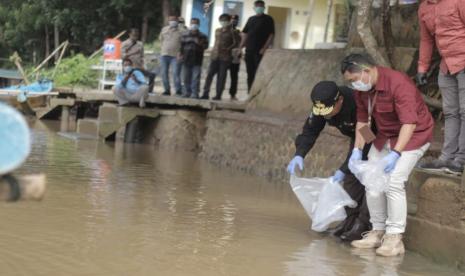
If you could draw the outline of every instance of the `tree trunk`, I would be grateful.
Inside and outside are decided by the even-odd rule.
[[[168,17],[170,16],[171,12],[171,1],[169,0],[163,0],[162,6],[163,16],[163,20],[164,25],[168,23]]]
[[[148,32],[148,30],[149,15],[145,14],[143,17],[142,25],[141,40],[144,44],[147,40]]]
[[[357,29],[361,39],[367,51],[376,62],[380,65],[384,66],[391,67],[389,60],[384,52],[380,49],[371,29],[371,8],[374,0],[360,0],[358,9],[357,14]]]
[[[326,0],[328,1],[327,14],[325,29],[324,34],[324,40],[325,44],[327,42],[327,38],[329,30],[331,16],[332,12],[333,4],[333,0]]]
[[[48,57],[50,54],[50,35],[49,30],[47,25],[45,25],[45,57]]]
[[[60,46],[59,39],[59,32],[58,23],[56,20],[54,23],[54,45],[55,49],[59,47]],[[58,51],[55,55],[55,61],[56,63],[59,57],[59,54]]]
[[[385,47],[388,60],[391,64],[394,64],[393,56],[395,55],[393,54],[394,48],[394,40],[392,32],[391,21],[391,13],[390,0],[383,0],[382,12],[381,17],[382,15],[382,24],[383,28],[382,30],[384,43],[384,47]]]

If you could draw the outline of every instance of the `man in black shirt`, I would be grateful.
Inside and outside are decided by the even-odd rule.
[[[191,23],[190,30],[182,35],[181,40],[181,47],[180,52],[178,55],[178,59],[183,62],[184,82],[185,90],[182,96],[198,99],[199,97],[200,82],[204,52],[208,47],[208,37],[199,31],[200,21],[198,18],[192,18]]]
[[[269,48],[273,41],[275,30],[274,21],[272,17],[264,13],[265,9],[265,5],[264,1],[255,1],[254,4],[256,15],[249,18],[242,32],[242,41],[239,49],[246,48],[245,58],[248,77],[247,81],[248,83],[248,91],[250,92],[259,64],[266,50]]]
[[[315,86],[312,91],[311,98],[313,105],[313,110],[311,116],[306,121],[301,134],[297,136],[295,143],[296,147],[296,151],[295,155],[288,167],[289,174],[294,174],[296,165],[303,170],[303,159],[312,148],[326,124],[336,127],[342,134],[349,137],[351,141],[347,157],[345,161],[332,177],[335,182],[343,182],[344,188],[354,201],[358,202],[356,208],[346,208],[347,216],[346,220],[339,225],[334,233],[342,239],[348,241],[360,239],[363,232],[370,230],[369,213],[366,202],[365,195],[365,188],[349,170],[348,164],[355,140],[356,112],[356,104],[353,95],[353,91],[347,87],[338,87],[335,82],[327,81],[322,81]],[[363,151],[364,160],[366,161],[370,145],[367,145]]]

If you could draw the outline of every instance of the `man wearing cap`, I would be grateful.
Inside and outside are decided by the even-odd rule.
[[[363,239],[352,242],[352,246],[358,248],[376,248],[376,254],[383,256],[393,256],[405,253],[402,236],[405,231],[407,219],[407,206],[405,184],[416,164],[428,149],[432,139],[434,122],[420,92],[410,78],[403,73],[385,67],[377,66],[370,57],[359,54],[351,54],[342,61],[341,72],[344,76],[345,80],[350,82],[355,91],[355,99],[357,106],[357,122],[354,149],[349,161],[349,169],[353,161],[362,159],[362,149],[367,142],[373,142],[368,157],[369,161],[379,163],[389,175],[387,191],[379,194],[367,193],[367,202],[370,214],[370,220],[373,226],[373,230],[364,235]],[[369,128],[371,122],[376,123],[377,134],[370,133]]]
[[[313,89],[311,95],[311,100],[313,103],[313,109],[311,114],[304,124],[303,131],[295,140],[296,150],[295,156],[287,167],[290,174],[294,174],[296,165],[303,171],[303,160],[307,154],[313,147],[316,141],[326,124],[336,127],[342,134],[349,137],[351,141],[348,154],[345,161],[332,177],[335,182],[343,182],[344,188],[352,198],[358,203],[356,208],[346,208],[347,216],[346,220],[339,225],[334,232],[334,235],[338,236],[343,240],[350,241],[360,239],[363,232],[370,230],[369,214],[365,198],[365,191],[364,187],[354,176],[350,171],[348,167],[349,158],[355,141],[356,109],[356,105],[353,95],[353,91],[347,87],[338,87],[335,82],[327,81],[321,81]],[[370,145],[366,145],[364,151],[365,159],[369,151]]]

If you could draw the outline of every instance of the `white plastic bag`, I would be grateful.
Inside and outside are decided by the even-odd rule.
[[[383,171],[387,163],[376,161],[377,162],[369,161],[360,161],[353,161],[349,163],[349,167],[352,172],[356,177],[365,187],[367,192],[375,195],[386,192],[387,190],[390,176]]]
[[[356,207],[357,203],[351,199],[340,183],[331,182],[329,178],[311,178],[309,179],[292,176],[290,182],[293,190],[306,212],[312,220],[312,230],[319,232],[325,231],[332,223],[342,221],[346,218],[345,206]]]

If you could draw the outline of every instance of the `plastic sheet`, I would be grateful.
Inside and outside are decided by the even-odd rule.
[[[327,230],[332,223],[343,221],[346,217],[345,206],[354,207],[358,204],[351,199],[340,183],[331,182],[329,178],[300,178],[292,175],[290,182],[293,190],[306,212],[312,220],[312,230],[319,232]]]
[[[379,161],[353,161],[349,163],[349,167],[352,172],[357,178],[365,187],[367,193],[375,194],[375,195],[386,192],[387,190],[390,176],[384,172],[384,169],[387,164]]]
[[[53,83],[52,81],[47,79],[43,79],[28,85],[17,85],[4,88],[0,89],[1,90],[17,90],[26,92],[29,94],[38,94],[51,92],[53,88]]]

